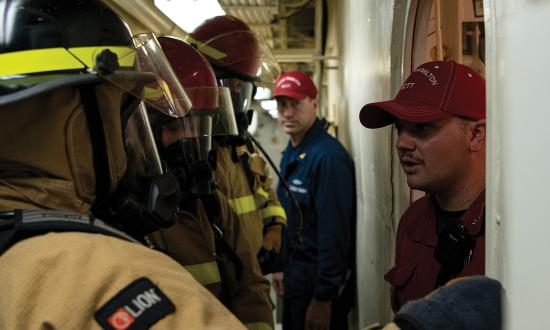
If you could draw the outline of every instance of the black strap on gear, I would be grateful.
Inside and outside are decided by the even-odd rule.
[[[217,255],[226,257],[235,265],[236,279],[238,282],[242,277],[244,269],[242,262],[238,256],[225,239],[223,227],[221,224],[220,217],[219,200],[214,194],[209,196],[205,196],[200,198],[203,204],[209,220],[214,232],[215,243],[215,247]],[[221,262],[220,268],[224,268],[223,261],[219,260],[218,265]]]
[[[250,140],[251,135],[247,133],[247,138],[248,136],[247,140],[246,145],[249,153],[254,153],[255,151],[253,143],[251,139]]]
[[[232,144],[228,146],[230,149],[231,154],[231,158],[233,162],[234,163],[238,163],[240,161],[240,157],[237,152],[237,146]]]
[[[6,212],[0,213],[0,255],[19,241],[52,232],[80,232],[101,234],[140,244],[142,244],[123,232],[109,226],[102,221],[90,215],[72,212],[47,210],[33,211],[16,210],[12,212]]]
[[[244,145],[246,146],[249,153],[251,154],[255,152],[253,142],[250,138],[251,136],[247,131],[246,133],[246,139],[242,140],[232,139],[228,139],[230,140],[226,141],[228,146],[231,148],[231,156],[233,163],[237,163],[243,159],[243,157],[249,158],[248,157],[247,153],[243,156],[239,156],[237,152],[237,147],[239,147]]]
[[[219,139],[219,143],[220,147],[229,149],[232,162],[236,164],[236,163],[240,163],[248,161],[249,157],[249,155],[247,154],[239,155],[237,151],[237,147],[241,146],[245,143],[243,142],[238,142],[237,140],[225,137],[226,138],[223,138]],[[249,179],[248,180],[249,185],[253,190],[253,183],[254,182]],[[248,167],[244,165],[245,169]],[[248,171],[246,171],[247,173],[247,177],[248,175]]]
[[[246,139],[244,144],[230,144],[229,147],[231,152],[231,156],[233,163],[240,163],[243,168],[247,178],[248,185],[250,189],[251,193],[255,194],[254,187],[254,178],[255,174],[252,171],[248,163],[250,160],[250,154],[255,153],[254,145],[250,134],[247,132],[245,133]],[[236,148],[243,145],[246,145],[248,153],[245,153],[239,156]]]
[[[96,203],[101,202],[108,196],[111,183],[107,150],[107,146],[103,123],[99,109],[95,89],[95,85],[84,85],[79,88],[88,124],[88,128],[92,144],[92,152],[95,177],[95,187]]]
[[[248,185],[250,189],[251,193],[254,193],[254,176],[248,164],[250,157],[249,153],[251,153],[252,153],[249,148],[249,152],[239,156],[237,152],[237,146],[233,145],[228,146],[230,147],[232,159],[235,164],[240,163],[240,164],[243,168],[246,175]]]

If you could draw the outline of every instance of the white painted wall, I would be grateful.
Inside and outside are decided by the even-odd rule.
[[[550,319],[547,315],[550,304],[550,246],[549,157],[550,135],[547,130],[550,119],[550,85],[549,81],[550,65],[548,58],[550,51],[549,33],[550,29],[550,2],[542,0],[486,0],[484,4],[486,19],[489,142],[488,149],[488,216],[487,273],[501,280],[505,289],[507,329],[550,329]]]
[[[340,111],[341,111],[339,132],[347,132],[349,141],[356,168],[357,179],[358,211],[357,237],[358,298],[359,328],[374,322],[389,320],[389,286],[383,281],[383,275],[390,267],[393,259],[394,231],[392,221],[392,182],[391,178],[392,158],[391,128],[375,130],[367,130],[360,125],[358,118],[361,107],[366,103],[391,97],[390,70],[390,45],[392,29],[392,19],[393,1],[383,0],[337,1],[337,8],[339,15],[339,62],[341,98]]]

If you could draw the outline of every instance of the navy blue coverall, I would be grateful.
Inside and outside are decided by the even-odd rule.
[[[284,308],[283,325],[284,329],[303,329],[307,309],[312,298],[324,301],[332,301],[331,329],[347,329],[347,313],[353,302],[354,283],[350,276],[354,263],[355,251],[355,185],[353,161],[348,153],[338,141],[327,133],[321,120],[317,119],[301,143],[294,147],[289,143],[283,154],[280,166],[282,176],[288,182],[290,190],[298,202],[303,216],[302,241],[294,250],[284,270]],[[279,181],[277,193],[281,203],[287,213],[288,223],[287,233],[296,243],[300,219],[295,203],[290,199],[287,192]]]

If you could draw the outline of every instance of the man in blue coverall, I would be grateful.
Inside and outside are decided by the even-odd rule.
[[[354,284],[351,278],[355,254],[355,185],[353,161],[348,153],[340,143],[326,132],[323,121],[317,118],[317,90],[314,84],[306,74],[296,71],[283,74],[278,78],[274,92],[278,108],[278,119],[283,129],[290,137],[289,143],[283,154],[280,166],[281,172],[297,202],[293,201],[280,181],[277,192],[288,218],[288,232],[292,242],[298,242],[283,272],[273,275],[273,284],[278,294],[284,296],[283,326],[284,330],[293,329],[347,329],[347,315],[353,303]]]

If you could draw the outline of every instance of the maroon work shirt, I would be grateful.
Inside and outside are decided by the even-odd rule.
[[[384,279],[392,285],[392,308],[395,312],[408,301],[423,297],[434,289],[440,265],[434,258],[434,252],[437,242],[435,206],[432,196],[428,195],[412,203],[402,217],[398,227],[396,242],[396,251],[395,266],[386,273]],[[475,240],[475,246],[471,260],[466,262],[461,276],[476,275],[485,275],[485,246],[484,215],[485,193],[484,190],[476,199],[459,220]]]

